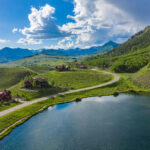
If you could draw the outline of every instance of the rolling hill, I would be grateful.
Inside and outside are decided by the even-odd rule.
[[[7,63],[4,63],[0,64],[0,67],[15,67],[26,66],[24,67],[31,66],[45,66],[54,67],[61,64],[65,64],[73,62],[77,62],[75,61],[83,59],[81,58],[83,57],[79,57],[63,56],[58,56],[46,54],[39,54],[37,55],[31,56],[15,61]]]

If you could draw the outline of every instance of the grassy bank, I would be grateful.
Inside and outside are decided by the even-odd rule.
[[[0,112],[4,110],[8,109],[17,105],[21,103],[18,102],[15,102],[7,104],[2,104],[0,107]]]

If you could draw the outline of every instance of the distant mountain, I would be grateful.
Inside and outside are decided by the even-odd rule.
[[[93,47],[85,49],[81,49],[79,48],[66,50],[62,49],[55,50],[53,49],[43,49],[41,53],[45,54],[54,55],[58,55],[69,56],[73,56],[88,55],[93,55],[101,53],[107,52],[120,45],[114,42],[111,41],[107,43],[102,46]]]
[[[55,56],[74,56],[89,55],[93,55],[105,52],[107,52],[118,46],[118,44],[114,42],[110,41],[102,46],[93,47],[86,49],[80,49],[80,48],[64,50],[65,49],[57,49],[59,50],[51,49],[46,49],[36,50],[32,50],[17,48],[9,48],[7,47],[0,50],[0,63],[5,63],[13,61],[16,61],[23,58],[30,57],[31,57],[38,54],[43,54]]]
[[[32,51],[27,49],[15,48],[9,48],[7,47],[0,50],[0,63],[4,63],[17,60],[21,59],[25,57],[33,55],[39,52],[35,51]]]

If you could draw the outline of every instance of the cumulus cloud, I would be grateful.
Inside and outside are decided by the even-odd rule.
[[[74,0],[74,6],[75,4],[74,10],[74,14],[76,15],[72,16],[68,15],[68,18],[74,19],[75,23],[68,23],[62,26],[62,29],[66,31],[71,31],[73,35],[77,35],[75,46],[84,47],[90,45],[98,44],[106,42],[110,40],[119,41],[123,41],[125,40],[131,35],[138,31],[144,27],[143,24],[141,24],[133,17],[127,13],[117,6],[110,2],[115,0]]]
[[[51,48],[69,48],[80,47],[84,48],[89,46],[102,44],[110,40],[118,42],[122,42],[128,39],[132,35],[142,29],[150,23],[149,17],[150,11],[149,7],[150,5],[150,0],[120,0],[73,0],[74,8],[74,15],[72,16],[68,14],[67,18],[74,20],[71,22],[69,22],[61,26],[56,25],[53,15],[55,12],[55,8],[47,4],[39,9],[33,8],[31,10],[31,14],[27,15],[30,23],[30,26],[23,29],[14,28],[13,31],[14,32],[20,31],[26,38],[19,39],[18,43],[33,44],[41,44],[42,40],[55,39],[59,39],[57,45],[50,45]]]
[[[55,17],[54,19],[53,15],[55,12],[55,8],[50,6],[51,5],[46,4],[46,5],[40,8],[39,10],[33,7],[31,9],[31,14],[28,15],[28,18],[30,23],[30,27],[26,27],[23,29],[19,29],[23,35],[27,36],[26,37],[25,39],[21,39],[17,42],[20,43],[26,42],[24,43],[28,44],[38,44],[42,41],[40,40],[51,39],[57,38],[70,36],[70,33],[66,32],[68,31],[63,31],[59,26],[55,24]],[[18,31],[18,29],[14,28],[13,31],[14,32]],[[38,43],[37,41],[38,39]]]

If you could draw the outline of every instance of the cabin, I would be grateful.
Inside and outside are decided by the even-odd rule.
[[[28,89],[32,89],[33,87],[33,80],[27,80],[25,81],[24,82],[24,88]]]
[[[34,78],[36,79],[26,80],[24,83],[24,88],[31,89],[39,89],[46,88],[50,88],[50,86],[48,82],[45,78]]]
[[[77,68],[82,69],[87,69],[87,68],[84,64],[80,63],[77,63],[76,66]]]
[[[66,71],[70,71],[71,67],[68,65],[58,65],[60,66],[56,66],[56,70],[60,72]]]
[[[45,78],[37,78],[32,80],[35,80],[35,87],[38,88],[49,88],[50,86],[48,82]]]
[[[11,92],[8,90],[3,90],[1,91],[0,92],[0,102],[3,103],[7,103],[11,101],[12,99]]]

